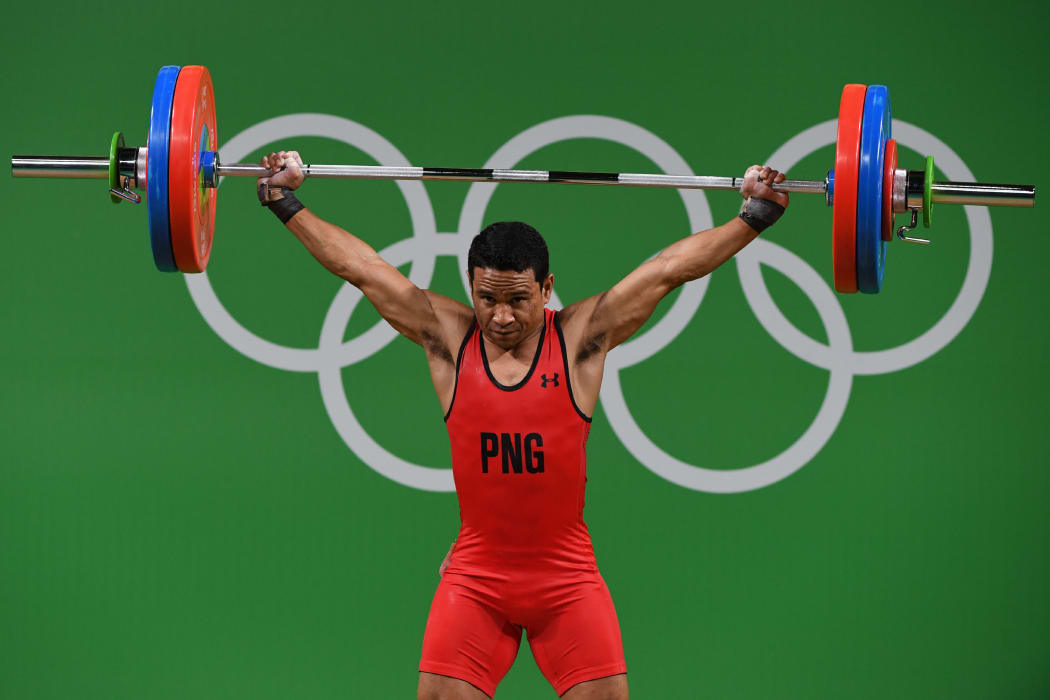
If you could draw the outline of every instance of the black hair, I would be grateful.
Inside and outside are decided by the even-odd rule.
[[[541,283],[547,277],[549,270],[549,256],[547,246],[542,236],[531,226],[522,222],[493,222],[472,239],[468,254],[468,276],[473,280],[474,269],[478,267],[506,271],[522,272],[528,269],[533,269],[537,283]]]

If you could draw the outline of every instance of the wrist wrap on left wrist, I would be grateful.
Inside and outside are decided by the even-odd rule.
[[[753,196],[744,201],[738,216],[751,228],[760,234],[767,228],[775,223],[785,211],[784,207],[773,201],[759,198]]]

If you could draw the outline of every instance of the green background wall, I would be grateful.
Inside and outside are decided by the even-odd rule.
[[[0,309],[0,697],[89,699],[411,697],[436,569],[459,524],[454,494],[409,488],[375,472],[341,439],[321,399],[317,373],[278,370],[242,355],[211,330],[180,276],[153,270],[143,207],[110,205],[100,182],[0,180],[4,235]],[[513,136],[542,121],[573,114],[607,115],[641,125],[671,145],[696,173],[730,175],[765,159],[795,134],[835,117],[843,83],[888,83],[896,117],[929,132],[953,149],[979,180],[1042,184],[1048,158],[1046,4],[887,2],[863,8],[825,3],[354,3],[344,5],[19,3],[4,10],[1,86],[4,153],[103,153],[114,129],[143,141],[153,80],[160,65],[205,63],[216,82],[220,144],[262,120],[302,111],[341,115],[374,129],[417,165],[479,166]],[[1033,210],[994,210],[990,277],[971,318],[946,347],[897,371],[852,376],[845,408],[829,439],[799,471],[764,488],[727,495],[691,490],[656,475],[629,452],[600,404],[591,430],[587,520],[620,617],[634,698],[1033,698],[1050,696],[1050,483],[1044,398],[1049,390],[1046,271],[1050,250],[1045,203]],[[760,324],[731,261],[714,274],[697,313],[673,343],[619,375],[629,411],[656,444],[684,462],[729,471],[775,458],[807,431],[828,391],[829,372],[786,351]],[[668,191],[500,186],[484,219],[526,219],[548,236],[559,297],[565,303],[608,287],[646,257],[690,231],[679,195]],[[220,300],[241,325],[275,344],[315,349],[326,312],[339,287],[255,201],[250,180],[223,184],[209,280]],[[856,351],[892,349],[928,331],[952,306],[972,259],[964,209],[940,206],[929,249],[892,243],[884,294],[837,297]],[[448,467],[447,440],[420,349],[400,338],[380,352],[340,369],[347,401],[369,435],[393,455],[421,465]],[[413,235],[407,208],[395,184],[310,181],[301,195],[312,208],[381,248]],[[830,213],[819,198],[800,195],[767,239],[795,254],[831,287]],[[522,167],[651,171],[647,156],[605,140],[579,139],[545,147],[521,162]],[[766,265],[761,274],[782,313],[821,344],[828,339],[814,302],[791,277]],[[427,183],[438,232],[456,232],[468,184]],[[525,645],[499,697],[553,697]],[[315,162],[374,162],[351,145],[317,137],[281,140]],[[465,300],[455,258],[439,257],[432,287]],[[830,145],[801,160],[791,175],[820,179],[834,158]],[[715,223],[733,216],[740,200],[729,192],[706,197]],[[378,318],[361,305],[344,335],[354,338]],[[922,154],[902,147],[902,164],[917,169]]]

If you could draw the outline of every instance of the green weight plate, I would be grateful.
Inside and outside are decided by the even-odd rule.
[[[119,172],[118,153],[118,149],[123,148],[125,144],[124,137],[122,133],[118,131],[113,134],[109,154],[109,187],[112,189],[121,189]],[[115,204],[119,204],[123,199],[115,195],[110,194],[111,201]]]
[[[923,225],[928,228],[932,223],[932,189],[934,173],[934,160],[933,156],[927,156],[924,174],[924,191],[922,211]]]

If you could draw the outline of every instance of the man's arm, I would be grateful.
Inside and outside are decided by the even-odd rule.
[[[593,358],[601,360],[608,351],[626,340],[644,324],[664,297],[678,286],[709,274],[757,237],[758,232],[738,215],[725,224],[690,236],[673,244],[634,270],[608,291],[573,304],[563,310],[561,318],[571,365],[578,364]],[[752,166],[747,172],[741,192],[745,199],[753,197],[770,201],[784,207],[788,205],[788,194],[773,191],[765,182],[783,182],[785,175],[766,167]],[[599,360],[596,377],[581,377],[583,394],[591,387],[596,398],[602,364]]]
[[[466,305],[428,290],[421,290],[393,266],[381,258],[373,248],[359,238],[341,228],[322,219],[304,207],[287,220],[286,226],[325,268],[359,288],[384,319],[400,333],[425,348],[430,355],[455,362],[450,353],[465,333],[474,315]],[[305,178],[301,169],[302,162],[297,152],[284,151],[263,157],[262,165],[273,170],[283,170],[272,177],[260,179],[260,184],[297,189]]]

